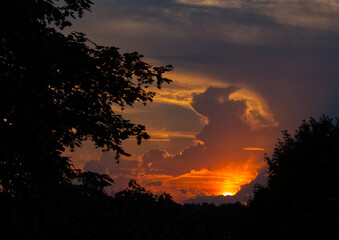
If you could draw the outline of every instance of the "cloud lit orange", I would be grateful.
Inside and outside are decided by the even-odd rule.
[[[223,195],[226,193],[230,196],[236,194],[240,190],[240,186],[249,183],[256,177],[257,173],[255,170],[250,173],[246,171],[234,171],[226,170],[225,172],[221,171],[213,171],[206,169],[200,170],[192,170],[188,173],[175,177],[168,175],[140,175],[139,178],[142,182],[145,185],[154,192],[161,192],[165,191],[171,193],[175,201],[181,202],[189,198],[193,198],[197,196]],[[161,182],[161,185],[153,184],[157,182]]]
[[[248,151],[264,151],[264,148],[252,147],[246,147],[244,148],[243,149],[243,150]]]

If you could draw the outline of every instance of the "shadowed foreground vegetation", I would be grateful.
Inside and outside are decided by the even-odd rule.
[[[309,122],[304,121],[293,136],[284,131],[283,139],[279,141],[272,156],[266,158],[269,170],[267,186],[258,186],[248,207],[238,203],[218,206],[210,205],[181,205],[174,202],[169,194],[154,195],[131,180],[129,188],[109,197],[103,190],[113,182],[109,176],[75,169],[70,159],[62,155],[66,148],[81,147],[84,140],[90,140],[100,149],[117,152],[117,162],[120,155],[128,155],[121,146],[123,141],[134,136],[138,143],[149,138],[144,126],[132,123],[114,112],[111,106],[132,106],[136,102],[149,103],[156,94],[148,89],[154,85],[158,88],[171,81],[162,75],[173,69],[171,65],[154,67],[142,61],[142,56],[135,52],[122,54],[116,47],[99,46],[86,38],[85,34],[77,32],[65,35],[59,31],[71,25],[70,19],[81,17],[85,11],[90,10],[92,4],[90,0],[18,0],[0,2],[0,137],[0,239],[198,239],[307,239],[335,239],[339,239],[336,223],[338,219],[339,169],[339,121],[323,116],[317,121],[311,117]]]
[[[132,180],[129,188],[116,194],[113,198],[99,192],[89,192],[85,189],[70,185],[60,189],[49,196],[33,199],[14,199],[6,198],[5,194],[1,194],[1,210],[0,215],[1,219],[1,239],[235,239],[239,234],[239,228],[242,214],[246,207],[240,203],[224,205],[217,207],[208,204],[198,205],[181,205],[174,202],[168,194],[156,196],[142,188]]]

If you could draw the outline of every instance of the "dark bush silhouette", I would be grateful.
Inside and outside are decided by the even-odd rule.
[[[288,239],[293,237],[299,237],[299,239],[325,239],[339,239],[339,234],[336,224],[336,220],[339,215],[338,209],[339,185],[339,124],[338,119],[334,120],[326,116],[322,116],[317,122],[313,117],[308,122],[304,121],[293,136],[283,130],[283,139],[279,140],[274,152],[272,156],[266,158],[268,166],[268,183],[266,187],[258,186],[254,193],[254,197],[250,203],[249,214],[250,219],[244,228],[244,232],[247,238],[264,239]]]

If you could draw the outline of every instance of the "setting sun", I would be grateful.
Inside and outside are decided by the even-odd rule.
[[[223,196],[233,196],[234,194],[230,192],[225,192],[224,191]]]

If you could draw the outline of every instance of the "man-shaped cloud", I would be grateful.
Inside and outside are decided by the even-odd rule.
[[[114,177],[117,183],[115,187],[116,191],[120,189],[127,183],[129,178],[137,178],[141,183],[154,191],[166,191],[173,195],[176,200],[180,201],[200,195],[219,195],[226,192],[235,193],[239,190],[241,185],[249,183],[256,177],[258,169],[263,166],[263,149],[270,147],[268,140],[275,130],[276,122],[263,102],[248,91],[244,91],[236,87],[232,86],[225,88],[209,88],[205,92],[193,95],[192,106],[194,112],[208,119],[207,123],[200,133],[196,136],[196,144],[187,147],[178,154],[171,154],[161,149],[155,149],[145,152],[139,161],[122,160],[118,166],[113,164],[113,154],[105,153],[99,161],[89,161],[83,169],[109,174]]]
[[[248,104],[247,99],[254,101],[253,95],[247,98],[246,96],[239,97],[234,100],[229,97],[236,95],[239,89],[235,87],[229,87],[227,88],[209,88],[206,92],[193,96],[192,106],[194,110],[208,118],[208,123],[196,137],[200,141],[194,146],[190,146],[183,150],[180,154],[172,155],[163,150],[156,149],[146,152],[143,157],[141,165],[146,175],[160,176],[165,183],[161,186],[166,187],[166,181],[171,182],[171,187],[177,187],[179,193],[185,193],[190,190],[194,192],[194,188],[200,193],[209,194],[211,190],[216,191],[222,191],[223,185],[229,185],[233,192],[239,189],[240,185],[250,182],[257,175],[257,169],[263,165],[263,150],[271,146],[267,139],[275,133],[277,123],[268,111],[253,109],[255,122],[248,121],[244,116],[253,113],[247,109],[254,106]],[[208,184],[220,185],[220,190],[216,190],[217,186],[207,189]],[[258,101],[255,105],[261,106],[265,104]],[[164,175],[170,176],[171,180],[164,178]],[[257,123],[257,127],[252,126]],[[192,181],[197,179],[198,177],[199,181]]]

